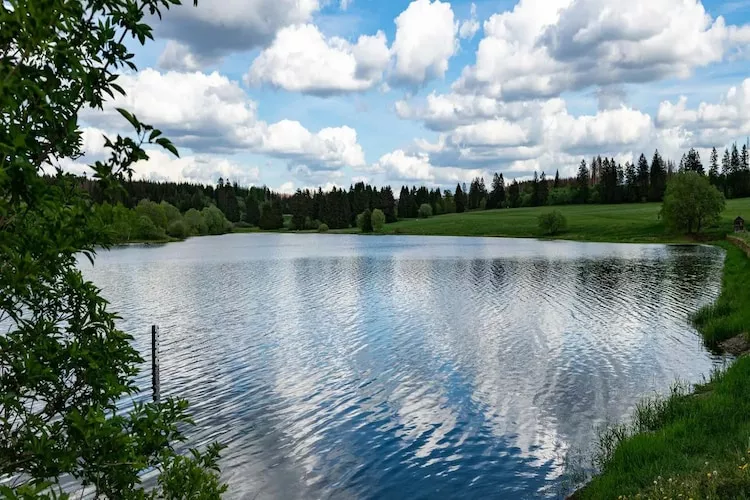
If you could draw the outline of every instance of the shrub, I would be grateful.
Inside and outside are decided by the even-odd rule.
[[[165,239],[166,235],[163,229],[155,225],[152,219],[145,215],[140,215],[136,224],[136,237],[145,240],[154,240]]]
[[[372,215],[371,211],[369,209],[365,209],[362,213],[358,215],[357,220],[357,225],[362,233],[368,233],[373,232]]]
[[[322,232],[327,232],[329,229],[328,225],[324,223],[321,223],[318,227],[318,232],[324,233]]]
[[[167,234],[172,237],[182,239],[189,235],[189,229],[183,220],[173,220],[169,225],[167,229]]]
[[[372,213],[371,218],[372,226],[374,231],[379,232],[382,230],[385,224],[385,216],[383,212],[379,209],[374,209]]]
[[[432,211],[432,207],[428,204],[423,204],[419,207],[418,214],[419,218],[427,218],[431,217],[433,213]]]
[[[548,235],[554,235],[563,231],[564,231],[567,225],[567,221],[561,212],[557,210],[556,210],[539,215],[539,227],[543,234]]]
[[[252,226],[251,224],[245,221],[238,221],[240,222],[235,222],[233,225],[234,228],[251,228]]]
[[[191,235],[204,235],[208,233],[208,227],[201,212],[193,208],[189,209],[182,218],[187,225]]]

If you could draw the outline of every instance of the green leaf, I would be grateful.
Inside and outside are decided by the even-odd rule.
[[[116,108],[116,109],[136,130],[140,131],[140,124],[137,120],[131,113],[126,110],[122,108]]]

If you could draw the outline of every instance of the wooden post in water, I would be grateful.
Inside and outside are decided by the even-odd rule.
[[[152,357],[152,393],[154,402],[159,402],[160,396],[160,383],[159,360],[159,327],[156,325],[152,325],[151,335],[152,347],[151,351]]]

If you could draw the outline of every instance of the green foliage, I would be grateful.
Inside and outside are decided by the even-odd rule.
[[[167,216],[159,204],[146,204],[134,211],[111,205],[95,208],[79,180],[57,169],[53,183],[41,174],[55,169],[62,161],[81,157],[81,132],[78,114],[81,109],[100,108],[105,98],[124,91],[116,83],[118,72],[125,68],[136,70],[124,41],[127,36],[143,44],[152,32],[145,20],[180,1],[154,0],[49,1],[45,3],[9,0],[0,5],[0,172],[0,321],[4,324],[0,342],[0,478],[4,479],[0,494],[12,498],[65,498],[59,480],[67,476],[92,489],[96,498],[218,498],[223,491],[216,466],[219,447],[184,457],[177,457],[173,446],[184,439],[183,431],[190,422],[186,401],[172,398],[124,409],[120,406],[137,392],[135,380],[142,359],[130,343],[132,337],[116,328],[116,318],[96,286],[84,280],[76,262],[79,254],[93,261],[97,247],[109,248],[115,238],[114,228],[156,235],[165,231]],[[134,163],[148,158],[147,144],[178,154],[171,141],[124,109],[118,112],[134,128],[134,137],[105,138],[104,145],[111,156],[90,166],[99,192],[108,197],[122,193],[120,180],[132,176]],[[161,472],[161,479],[151,492],[144,491],[140,475],[150,468]]]
[[[182,220],[181,216],[180,219],[175,220],[169,223],[167,230],[168,235],[174,238],[183,239],[190,235],[190,231],[186,223]]]
[[[369,233],[373,232],[372,215],[371,211],[369,209],[365,209],[362,213],[357,216],[357,225],[361,232],[365,233]]]
[[[174,222],[182,219],[182,215],[178,209],[169,203],[165,201],[161,201],[160,205],[165,216],[167,220],[167,227]]]
[[[374,209],[372,213],[371,219],[373,230],[376,232],[381,232],[385,224],[386,220],[385,214],[379,209]]]
[[[328,232],[329,230],[329,228],[327,224],[323,223],[321,223],[318,227],[317,231],[321,233]]]
[[[208,226],[201,212],[192,208],[184,214],[183,218],[188,228],[190,235],[203,235],[208,234]]]
[[[272,230],[281,229],[284,225],[284,221],[280,203],[276,201],[271,202],[267,201],[262,204],[260,208],[261,213],[259,223],[259,227],[264,230]]]
[[[433,213],[432,211],[432,207],[428,204],[423,204],[419,207],[418,214],[419,218],[421,219],[425,219],[431,217]]]
[[[201,212],[207,228],[207,233],[212,235],[223,234],[231,229],[231,224],[220,210],[215,205],[211,205],[204,208]]]
[[[544,235],[550,235],[550,236],[558,234],[566,229],[567,225],[567,220],[559,210],[553,210],[553,211],[544,213],[539,216],[538,221],[539,228]]]
[[[573,203],[575,198],[576,194],[574,190],[568,187],[558,187],[550,190],[548,198],[548,204],[553,206],[558,205],[568,205]]]
[[[723,194],[710,184],[709,179],[694,171],[686,171],[676,175],[668,182],[661,214],[669,228],[691,234],[695,232],[699,233],[705,228],[718,223],[720,214],[725,209],[725,202]]]
[[[168,223],[168,219],[163,206],[157,203],[145,199],[140,201],[135,210],[136,210],[137,215],[148,217],[156,227],[163,230],[166,229]]]

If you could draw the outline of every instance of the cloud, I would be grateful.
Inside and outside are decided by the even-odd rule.
[[[362,91],[372,88],[380,81],[390,59],[386,38],[383,32],[379,30],[374,36],[362,35],[354,45],[341,38],[333,37],[327,40],[314,24],[306,24],[283,28],[277,35],[272,44],[255,59],[245,78],[246,83],[255,85],[266,84],[289,91],[325,96],[339,93]]]
[[[357,140],[357,133],[353,128],[346,126],[325,128],[312,133],[296,121],[284,120],[271,124],[258,119],[256,103],[249,99],[237,83],[218,73],[205,74],[199,72],[187,73],[173,72],[161,73],[152,69],[147,69],[136,74],[122,76],[118,81],[127,92],[125,97],[119,96],[106,104],[104,111],[88,110],[81,114],[87,124],[112,130],[121,128],[125,122],[113,108],[122,107],[131,111],[142,121],[162,130],[178,147],[187,148],[200,153],[222,153],[253,152],[307,164],[311,168],[334,170],[347,166],[357,167],[365,164],[363,151]]]
[[[321,7],[319,0],[201,0],[196,8],[190,5],[178,6],[165,13],[163,20],[154,24],[158,36],[175,40],[188,47],[190,51],[198,57],[197,61],[203,61],[203,57],[215,58],[232,52],[245,51],[260,47],[270,42],[279,30],[287,26],[308,22]]]
[[[740,137],[750,135],[750,115],[746,112],[750,105],[750,78],[743,81],[739,86],[733,86],[715,103],[701,102],[695,109],[688,108],[688,97],[682,96],[674,103],[665,100],[659,106],[656,122],[660,128],[677,128],[686,130],[692,137],[696,146],[711,147],[725,144]]]
[[[442,78],[448,68],[448,61],[456,53],[458,25],[454,20],[454,15],[450,4],[446,2],[423,0],[415,0],[395,19],[396,35],[391,49],[395,62],[391,76],[392,83],[411,86],[421,85],[433,78]]]
[[[188,46],[173,40],[169,40],[158,60],[157,65],[160,69],[182,71],[196,71],[216,63],[220,60],[216,58],[204,56],[192,52]]]
[[[700,2],[679,0],[634,0],[628,3],[617,0],[521,0],[513,10],[493,15],[484,24],[485,37],[481,40],[476,53],[476,63],[464,69],[461,78],[453,85],[456,92],[478,93],[507,100],[557,96],[566,91],[613,84],[648,82],[668,78],[688,78],[696,68],[723,60],[731,50],[742,46],[750,36],[750,26],[727,26],[723,18],[711,19]]]
[[[458,33],[460,38],[465,39],[469,39],[473,38],[479,29],[479,23],[477,19],[477,13],[476,6],[473,2],[471,5],[471,17],[463,21],[460,25]]]

